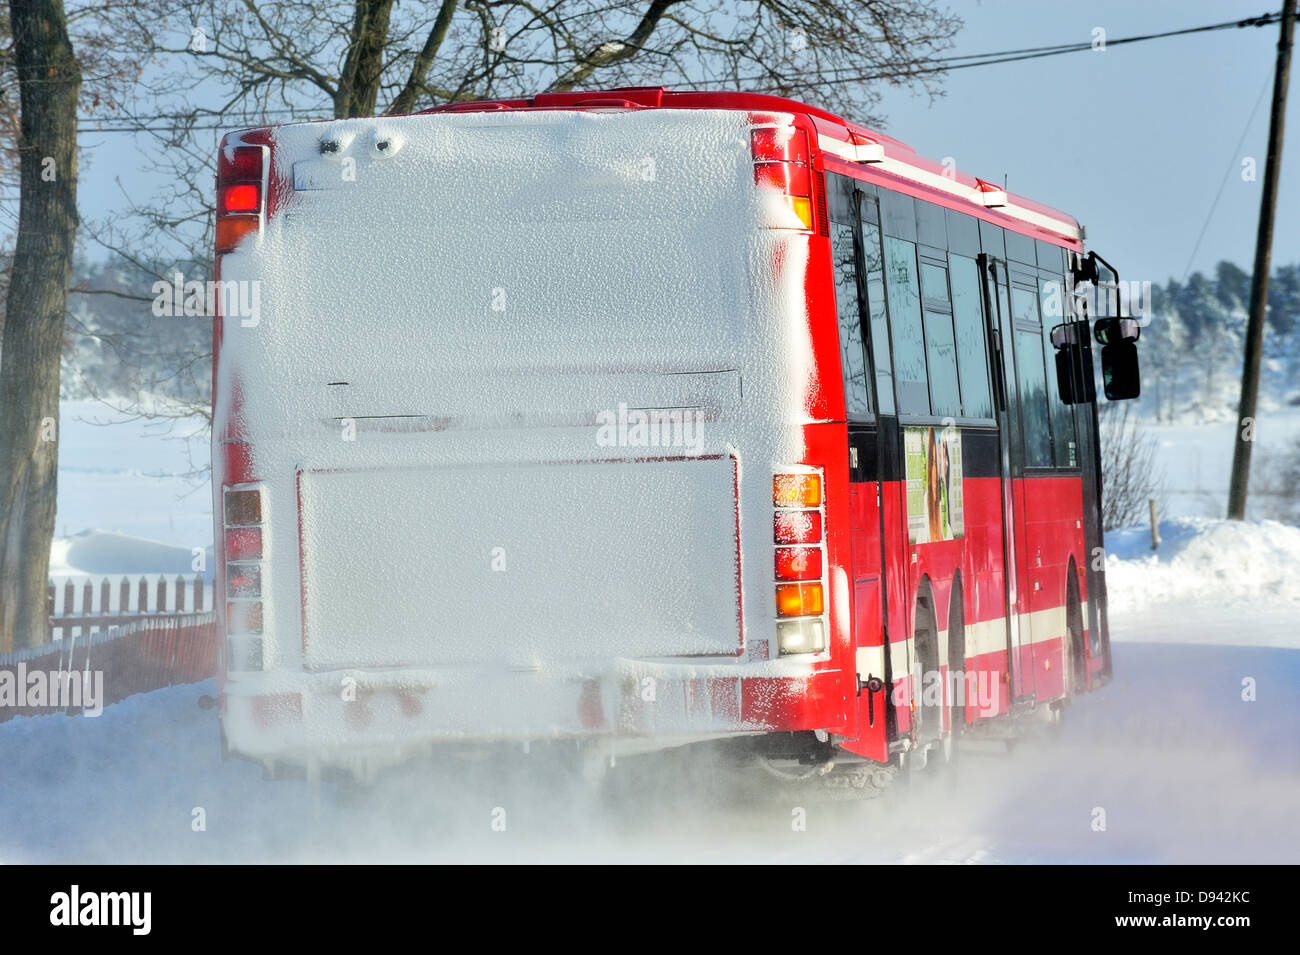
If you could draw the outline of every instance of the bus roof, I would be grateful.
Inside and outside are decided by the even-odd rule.
[[[469,112],[542,109],[726,109],[807,115],[817,131],[815,147],[828,161],[828,168],[977,216],[1009,229],[1080,251],[1085,232],[1076,219],[1062,211],[1009,192],[1002,187],[924,157],[903,142],[851,122],[815,106],[778,96],[744,92],[708,91],[672,91],[662,87],[621,87],[604,90],[538,94],[527,98],[469,101],[434,107],[421,113]]]

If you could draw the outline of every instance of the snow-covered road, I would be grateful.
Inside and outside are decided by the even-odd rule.
[[[1263,646],[1224,645],[1233,617],[1186,605],[1115,621],[1115,681],[1071,708],[1063,738],[1024,741],[1013,752],[968,754],[952,787],[940,778],[863,805],[766,798],[758,787],[654,777],[633,801],[609,803],[535,754],[441,767],[418,765],[391,772],[358,798],[325,783],[317,805],[304,781],[265,782],[254,765],[219,760],[216,713],[196,706],[211,684],[176,688],[133,698],[92,719],[51,716],[16,719],[0,726],[0,860],[11,862],[478,860],[986,862],[1300,862],[1300,746],[1300,660],[1293,614],[1236,619]],[[794,831],[792,812],[806,809],[806,831]],[[1243,680],[1254,680],[1255,702],[1243,701]],[[1160,627],[1159,642],[1129,642]],[[202,808],[205,828],[195,831],[195,810]],[[491,824],[504,809],[505,831]]]
[[[551,765],[543,754],[397,769],[360,797],[326,783],[316,800],[304,781],[264,782],[256,765],[220,761],[216,713],[196,705],[213,683],[158,691],[108,708],[99,719],[44,716],[0,723],[0,862],[167,862],[454,860],[1053,862],[1300,862],[1300,576],[1300,529],[1267,522],[1240,524],[1189,519],[1162,524],[1163,545],[1154,557],[1142,527],[1107,535],[1116,679],[1111,685],[1071,706],[1062,738],[1025,741],[1012,752],[971,754],[960,764],[955,787],[939,778],[861,805],[770,797],[759,784],[733,785],[714,778],[682,780],[676,765],[642,767],[634,797],[612,803]],[[142,479],[138,461],[113,458],[123,430],[74,423],[66,434],[85,447],[62,458],[60,526],[71,534],[96,525],[163,542],[172,549],[105,534],[84,535],[56,545],[57,570],[75,574],[156,572],[163,557],[187,562],[190,547],[211,543],[205,494],[187,497],[177,447],[149,439],[158,456]],[[794,831],[792,812],[806,810],[806,830]],[[1244,681],[1253,681],[1254,702],[1243,700]]]

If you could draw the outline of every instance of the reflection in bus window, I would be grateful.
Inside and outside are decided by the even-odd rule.
[[[1018,287],[1012,287],[1012,311],[1016,321],[1014,337],[1023,438],[1025,467],[1053,467],[1053,456],[1043,358],[1042,334],[1038,324],[1037,297],[1035,293]],[[1025,324],[1032,324],[1033,328],[1026,328]]]
[[[991,418],[993,414],[986,347],[986,338],[977,265],[974,259],[956,255],[949,255],[949,266],[963,411],[966,416],[976,418]]]
[[[845,393],[845,409],[848,416],[870,414],[864,344],[862,338],[852,226],[834,221],[831,227],[834,284]]]
[[[895,414],[893,374],[890,339],[885,297],[883,258],[879,225],[865,221],[869,203],[863,202],[862,207],[864,214],[862,225],[863,245],[863,268],[868,304],[878,406],[882,414]]]
[[[958,417],[961,413],[957,361],[946,271],[944,267],[923,260],[921,264],[921,293],[924,306],[924,323],[933,415]]]
[[[931,377],[932,399],[932,414],[956,417],[962,414],[958,382],[958,371],[951,313],[926,309],[925,316],[926,347]]]
[[[1045,334],[1043,342],[1053,437],[1055,466],[1061,468],[1072,468],[1077,466],[1077,454],[1075,424],[1073,409],[1061,400],[1055,369],[1055,351],[1051,345],[1049,335]],[[1064,321],[1064,289],[1061,280],[1040,279],[1040,296],[1045,332]]]
[[[886,280],[893,344],[894,360],[900,414],[926,415],[930,413],[915,244],[888,236],[885,240]]]
[[[921,287],[923,300],[927,306],[934,305],[945,308],[950,306],[946,270],[943,266],[924,261],[921,265]]]

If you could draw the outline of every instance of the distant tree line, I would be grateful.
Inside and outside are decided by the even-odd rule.
[[[1152,288],[1152,315],[1139,344],[1143,386],[1140,408],[1144,415],[1166,423],[1186,417],[1202,419],[1233,417],[1239,396],[1243,338],[1249,305],[1250,274],[1234,264],[1220,261],[1211,277],[1197,271],[1184,282],[1172,279],[1162,287]],[[1270,280],[1261,395],[1265,403],[1300,404],[1300,339],[1296,334],[1300,319],[1300,263],[1277,267]]]
[[[153,269],[130,263],[93,263],[77,261],[69,298],[68,319],[61,389],[63,399],[97,398],[122,409],[154,417],[210,417],[212,318],[205,316],[156,315],[152,290],[157,281],[172,282],[171,274],[205,275],[206,264],[184,263]]]

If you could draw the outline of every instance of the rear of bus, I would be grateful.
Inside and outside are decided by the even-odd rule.
[[[226,653],[221,697],[223,737],[232,752],[267,762],[352,766],[394,761],[438,743],[618,739],[619,751],[778,731],[851,730],[847,589],[839,540],[825,538],[827,469],[845,469],[841,444],[819,436],[843,415],[841,390],[819,388],[816,352],[838,355],[834,328],[810,329],[809,259],[826,254],[824,195],[809,150],[812,122],[771,99],[772,109],[543,108],[448,111],[250,130],[224,138],[218,177],[217,266],[224,310],[215,327],[214,488]]]

